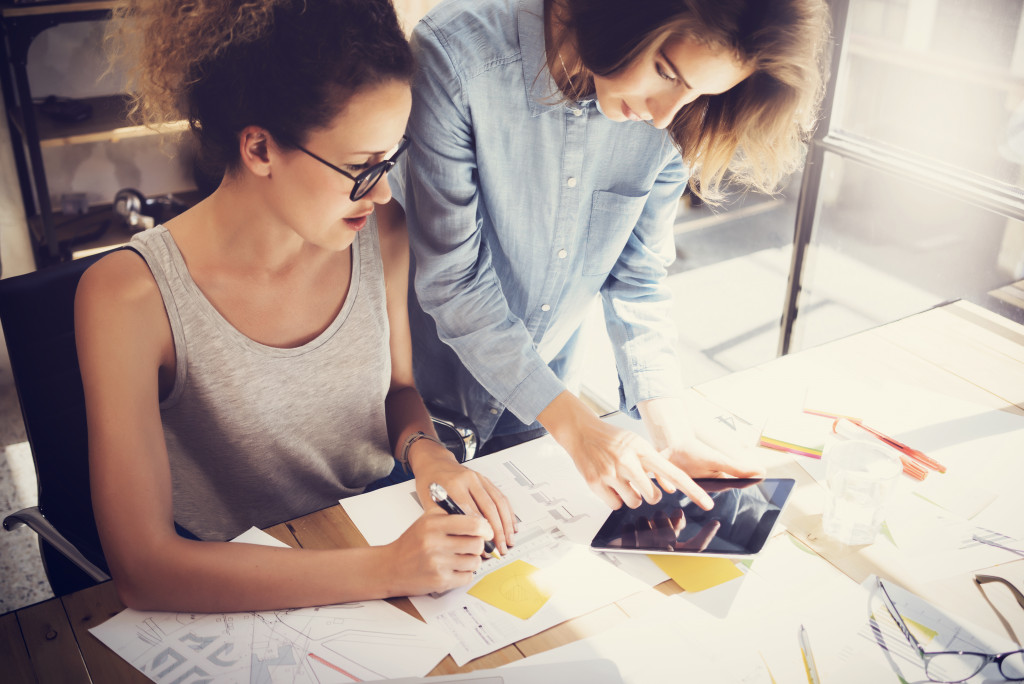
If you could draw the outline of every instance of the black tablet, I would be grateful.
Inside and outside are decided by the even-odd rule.
[[[795,480],[782,478],[750,479],[713,478],[695,480],[714,500],[714,507],[708,512],[700,508],[683,493],[664,494],[657,504],[642,503],[636,510],[624,507],[612,512],[591,543],[592,548],[604,551],[735,557],[748,557],[759,552],[769,538],[784,505],[793,490]]]

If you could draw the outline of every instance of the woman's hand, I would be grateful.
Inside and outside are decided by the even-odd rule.
[[[458,463],[453,454],[443,447],[429,440],[419,440],[410,451],[409,460],[414,473],[417,493],[424,511],[442,510],[431,500],[429,489],[431,482],[442,486],[465,513],[467,517],[479,516],[485,519],[493,531],[493,538],[498,552],[503,556],[513,544],[516,529],[514,512],[506,496],[486,477]]]
[[[681,440],[660,452],[663,456],[695,478],[710,478],[726,476],[741,478],[760,478],[765,476],[764,468],[727,455],[697,438]]]
[[[486,521],[474,515],[448,515],[432,504],[396,541],[384,547],[392,558],[384,567],[395,574],[394,580],[388,584],[394,589],[389,594],[407,596],[441,592],[471,583],[474,572],[480,568],[485,540],[490,539],[493,533]]]
[[[539,420],[568,453],[592,490],[614,510],[624,504],[635,509],[643,500],[653,504],[660,500],[662,492],[651,480],[652,473],[665,491],[674,492],[679,488],[704,508],[711,508],[711,500],[684,471],[657,452],[649,442],[639,435],[601,420],[577,398],[568,392],[563,392],[539,415]]]
[[[739,478],[762,478],[766,474],[763,467],[726,454],[723,449],[738,453],[742,448],[740,441],[734,438],[726,440],[721,434],[714,442],[723,446],[719,449],[698,436],[688,420],[687,408],[681,400],[669,398],[642,401],[638,407],[649,433],[661,456],[692,478],[734,477]],[[704,492],[691,481],[691,485],[679,488],[705,509],[711,508],[701,503],[701,498],[694,497],[694,491]]]

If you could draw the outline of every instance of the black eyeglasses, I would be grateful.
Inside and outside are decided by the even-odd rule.
[[[911,632],[888,593],[881,579],[877,578],[877,583],[884,604],[906,638],[917,651],[923,662],[926,676],[933,682],[950,683],[963,682],[977,674],[991,662],[995,662],[1003,678],[1012,681],[1024,681],[1024,649],[997,654],[963,651],[926,652]],[[1003,579],[986,576],[976,576],[986,578],[978,582],[996,579],[1007,584]],[[1010,585],[1017,595],[1016,589]]]
[[[355,182],[349,197],[351,201],[359,200],[371,191],[384,175],[394,167],[401,154],[405,151],[409,144],[408,139],[404,135],[394,153],[387,159],[371,166],[357,176],[352,175],[310,151],[300,145],[296,146],[301,151],[335,171]]]

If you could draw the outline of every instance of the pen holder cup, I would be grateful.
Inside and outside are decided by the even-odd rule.
[[[822,456],[825,463],[827,488],[823,518],[824,533],[844,544],[859,545],[872,543],[877,535],[884,517],[885,505],[902,470],[902,463],[893,450],[873,440],[853,439],[826,443]]]

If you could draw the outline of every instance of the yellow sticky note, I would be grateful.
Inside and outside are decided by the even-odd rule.
[[[536,578],[537,568],[522,560],[516,560],[502,568],[490,573],[474,585],[467,593],[497,608],[522,619],[528,619],[538,611],[550,598],[551,594],[537,583]]]
[[[741,570],[730,560],[726,558],[699,557],[691,556],[652,554],[648,556],[660,569],[671,577],[685,592],[698,592],[742,576]]]

